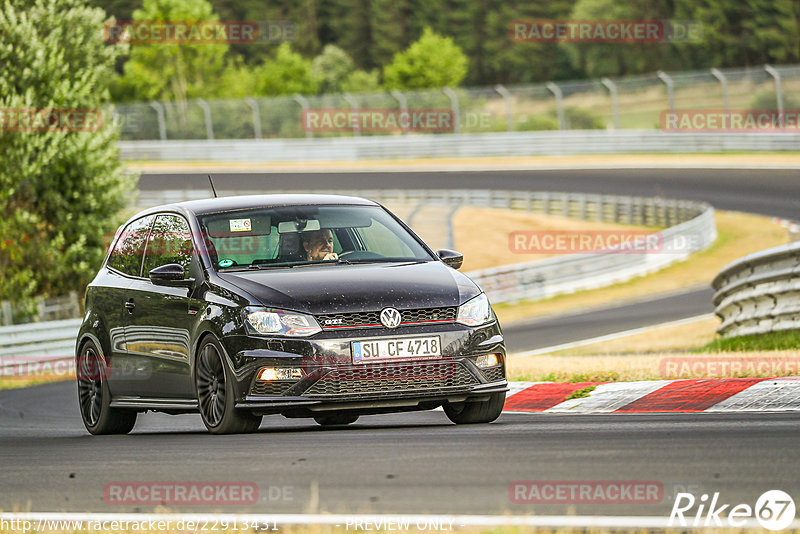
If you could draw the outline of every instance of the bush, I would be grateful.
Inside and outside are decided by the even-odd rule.
[[[51,296],[82,289],[92,278],[104,257],[105,247],[104,238],[120,224],[119,213],[126,204],[136,181],[135,177],[124,175],[117,145],[119,134],[107,110],[98,131],[12,131],[0,128],[0,237],[0,300],[9,299],[19,308],[30,307],[34,295]],[[105,16],[101,9],[86,7],[84,0],[6,0],[0,7],[0,64],[4,67],[0,80],[0,109],[77,109],[100,110],[109,103],[108,83],[118,52],[118,48],[106,46],[102,32]]]

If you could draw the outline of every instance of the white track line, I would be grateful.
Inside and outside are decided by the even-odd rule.
[[[657,329],[667,327],[684,325],[703,320],[713,317],[713,314],[705,314],[687,318],[614,333],[596,337],[566,343],[517,353],[510,354],[510,357],[528,356],[540,355],[582,346],[589,345],[594,343],[614,340],[651,331]]]
[[[169,522],[167,530],[173,530],[179,521],[211,524],[228,522],[228,525],[260,524],[270,529],[275,524],[278,528],[288,525],[326,525],[356,530],[366,530],[355,526],[355,522],[370,523],[373,531],[392,522],[393,530],[408,530],[412,528],[421,528],[429,530],[450,530],[457,527],[524,526],[561,528],[566,527],[587,528],[591,527],[612,528],[670,528],[668,516],[559,516],[493,515],[367,514],[168,514],[104,513],[67,513],[31,512],[27,513],[0,513],[0,521],[30,521],[37,527],[35,532],[51,532],[46,529],[47,521],[71,521],[92,524],[114,521],[131,524],[153,521]],[[745,527],[759,527],[758,522],[751,518],[745,521]],[[796,520],[789,526],[796,529],[800,523]],[[140,530],[149,531],[147,523]]]
[[[659,381],[619,382],[600,385],[586,397],[567,400],[545,411],[545,413],[610,413],[638,399],[650,394],[673,381],[669,380],[661,380]]]

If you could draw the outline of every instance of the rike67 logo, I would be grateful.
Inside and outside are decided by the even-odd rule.
[[[769,490],[761,495],[757,500],[754,507],[744,503],[735,505],[721,503],[719,499],[719,492],[715,492],[710,499],[708,494],[703,494],[698,500],[692,493],[678,493],[669,518],[668,527],[706,527],[725,526],[738,528],[755,526],[753,519],[762,527],[769,530],[783,530],[789,528],[795,518],[796,508],[792,497],[780,490]]]

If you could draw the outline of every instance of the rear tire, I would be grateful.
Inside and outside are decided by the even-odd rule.
[[[107,379],[108,370],[102,357],[94,342],[88,340],[82,347],[76,361],[76,369],[79,406],[83,422],[87,430],[93,435],[116,434],[128,434],[136,424],[137,412],[110,408],[111,397]]]
[[[489,423],[497,419],[501,415],[505,400],[506,392],[492,393],[488,401],[477,401],[460,403],[455,405],[447,403],[444,404],[443,408],[448,418],[455,424],[474,424]]]
[[[197,356],[195,377],[199,407],[202,419],[207,429],[213,434],[249,433],[257,431],[263,418],[235,408],[235,397],[232,376],[224,362],[222,348],[213,337],[207,337],[199,348]]]
[[[320,415],[314,416],[314,420],[320,425],[324,427],[346,425],[354,423],[359,417],[358,415],[346,414],[331,414],[329,415]]]

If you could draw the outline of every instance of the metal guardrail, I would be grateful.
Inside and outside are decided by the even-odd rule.
[[[724,338],[786,330],[800,330],[800,241],[789,244],[768,249],[745,256],[724,267],[711,283],[716,292],[713,298],[715,312],[722,321],[717,330]]]
[[[38,365],[55,360],[72,359],[75,353],[76,336],[81,323],[81,319],[61,320],[0,327],[0,377],[20,374],[13,368],[18,367],[22,374],[30,374]]]
[[[647,254],[634,254],[614,252],[595,254],[573,254],[529,262],[491,268],[467,273],[484,289],[494,303],[546,298],[556,295],[605,286],[645,275],[686,259],[690,254],[707,248],[717,238],[713,208],[706,203],[658,198],[548,192],[487,190],[432,190],[338,190],[314,192],[367,197],[382,203],[409,203],[421,205],[474,206],[518,210],[585,220],[662,227],[668,227],[659,233],[660,251]],[[146,206],[209,197],[203,190],[141,191],[139,205]],[[236,194],[259,194],[261,191],[236,191]],[[275,193],[299,192],[292,189]]]
[[[800,65],[764,66],[729,69],[716,69],[667,73],[659,72],[625,77],[550,82],[509,86],[444,88],[366,93],[333,93],[314,95],[255,96],[251,98],[125,103],[115,104],[112,112],[120,124],[122,140],[238,139],[383,136],[410,132],[413,128],[399,126],[396,132],[377,131],[359,124],[343,123],[341,128],[318,128],[303,119],[304,112],[322,109],[348,111],[355,109],[383,112],[449,110],[445,121],[432,130],[462,133],[513,132],[545,130],[584,130],[658,129],[665,110],[703,110],[791,109],[794,104],[789,96],[800,88]]]
[[[478,190],[339,190],[328,192],[368,197],[383,203],[410,203],[451,206],[450,219],[458,206],[490,207],[556,215],[586,220],[663,227],[669,227],[660,232],[660,251],[650,254],[610,252],[591,254],[574,254],[470,272],[466,273],[483,288],[493,303],[513,302],[523,299],[535,299],[613,284],[650,273],[687,258],[691,253],[707,248],[717,238],[713,208],[705,203],[657,198],[545,192]],[[75,335],[81,319],[0,327],[0,368],[8,356],[54,358],[69,357],[74,352]],[[146,201],[161,204],[208,197],[205,191],[158,191],[147,197]],[[176,344],[183,345],[187,340],[175,336]],[[256,192],[238,191],[243,194]]]
[[[550,155],[645,153],[709,153],[769,151],[796,151],[800,143],[800,133],[672,133],[653,130],[580,130],[574,131],[512,132],[469,134],[442,134],[300,139],[135,141],[119,141],[122,159],[127,160],[186,161],[289,162],[293,163],[421,158],[500,157],[516,157]]]

